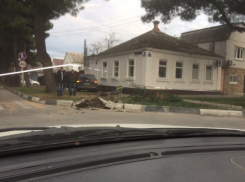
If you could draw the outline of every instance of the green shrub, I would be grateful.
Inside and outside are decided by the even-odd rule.
[[[159,102],[163,101],[174,102],[180,102],[181,100],[180,98],[176,96],[171,94],[164,91],[154,91],[146,89],[146,87],[136,87],[135,90],[136,93],[132,95],[132,100],[135,101],[144,101]]]

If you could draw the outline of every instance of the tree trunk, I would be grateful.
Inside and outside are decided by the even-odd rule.
[[[17,45],[18,45],[17,42],[17,35],[14,35],[13,38],[14,38],[13,43],[13,57],[14,63],[16,70],[16,71],[20,71],[20,68],[18,62],[19,64],[17,49],[18,48]]]
[[[41,63],[43,67],[53,66],[52,65],[51,59],[50,57],[46,51],[45,37],[45,33],[43,20],[41,16],[37,13],[35,13],[33,18],[34,20],[34,26],[35,38],[37,50],[37,56]],[[44,78],[47,92],[56,91],[56,86],[53,71],[53,69],[48,69],[44,70]]]
[[[26,85],[26,87],[30,88],[32,86],[30,82],[29,75],[28,73],[24,73],[24,78]],[[25,69],[24,68],[24,70],[25,70]]]

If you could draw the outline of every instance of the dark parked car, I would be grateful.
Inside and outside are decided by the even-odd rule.
[[[98,89],[98,82],[94,75],[90,74],[79,74],[77,82],[77,88],[78,90],[82,90],[97,91]]]

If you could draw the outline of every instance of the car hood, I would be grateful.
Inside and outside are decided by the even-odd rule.
[[[54,127],[58,128],[65,127],[75,127],[73,128],[80,127],[115,127],[119,125],[121,126],[119,127],[130,128],[167,128],[171,129],[172,128],[188,128],[205,129],[217,129],[230,130],[245,131],[245,130],[236,129],[226,128],[205,127],[195,127],[183,126],[169,125],[165,125],[147,124],[126,124],[122,123],[114,124],[110,124],[106,123],[108,124],[88,124],[70,125],[64,125],[46,126],[49,127]],[[17,130],[15,131],[9,131],[0,133],[0,137],[8,136],[13,135],[21,134],[26,133],[38,131],[41,131],[39,130],[23,130],[19,131]]]

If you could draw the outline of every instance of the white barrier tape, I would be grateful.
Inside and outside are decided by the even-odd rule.
[[[76,66],[82,66],[78,64],[65,64],[63,65],[53,66],[40,68],[27,70],[15,72],[0,74],[0,78],[2,76],[4,76],[19,74],[28,72],[32,72],[41,70],[57,68],[61,67]],[[127,84],[133,87],[152,88],[150,89],[165,89],[172,90],[172,88],[158,87],[147,86],[134,84],[135,83],[130,83],[130,82],[118,79],[116,79],[116,80]],[[97,71],[104,72],[108,73],[108,71],[99,69],[97,69],[89,67],[83,67],[85,68],[89,68],[87,69]],[[198,91],[205,91],[203,90],[195,90]]]
[[[65,64],[63,65],[53,66],[40,68],[27,70],[15,72],[6,73],[2,74],[0,74],[0,77],[3,76],[13,75],[18,74],[29,72],[32,72],[42,70],[50,69],[69,66],[75,66],[73,65],[77,66],[81,66],[77,64]]]

